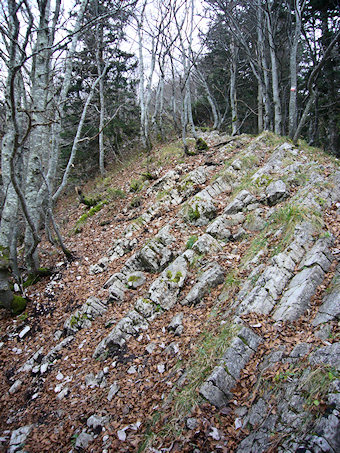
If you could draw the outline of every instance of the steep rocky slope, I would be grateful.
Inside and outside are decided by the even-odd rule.
[[[81,233],[69,235],[68,246],[78,254],[75,262],[67,263],[45,246],[46,263],[55,265],[57,270],[49,281],[41,281],[27,290],[30,301],[26,314],[13,320],[3,315],[1,322],[1,423],[0,444],[4,451],[140,451],[334,452],[339,450],[340,370],[339,318],[340,308],[340,174],[338,162],[308,147],[295,148],[267,132],[256,138],[242,136],[234,139],[206,133],[209,150],[196,156],[183,158],[179,152],[161,162],[161,149],[152,156],[156,181],[131,180],[131,175],[145,172],[138,161],[123,171],[114,182],[116,189],[108,188],[110,177],[96,186],[114,196],[99,212],[79,222],[81,207],[67,213],[62,206],[58,212],[66,230],[75,227]],[[123,190],[131,190],[127,198],[117,199]]]

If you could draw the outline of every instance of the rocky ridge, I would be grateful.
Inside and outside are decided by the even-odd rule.
[[[137,218],[116,227],[116,237],[105,255],[88,266],[88,273],[102,283],[102,290],[93,293],[70,314],[64,313],[62,324],[52,321],[53,343],[33,348],[39,343],[29,331],[27,322],[19,332],[8,329],[1,342],[1,353],[10,348],[15,359],[11,368],[3,360],[5,381],[2,400],[8,418],[2,424],[1,443],[9,451],[36,451],[57,446],[59,451],[137,451],[143,444],[146,451],[190,451],[194,444],[199,451],[225,450],[244,452],[287,451],[336,452],[339,448],[340,372],[339,319],[340,240],[339,233],[340,191],[340,170],[329,158],[322,162],[303,149],[297,149],[288,143],[272,144],[272,135],[265,133],[257,138],[241,137],[222,147],[214,146],[222,139],[212,134],[205,137],[212,148],[202,156],[190,158],[193,169],[189,172],[187,163],[178,164],[142,190],[144,202]],[[177,400],[191,384],[190,357],[197,354],[197,346],[207,330],[221,340],[208,365],[201,364],[199,376],[195,376],[194,396],[187,403],[187,411],[178,411],[177,418],[171,416]],[[177,426],[182,434],[159,436],[162,425]],[[62,282],[62,271],[51,279],[45,294]],[[69,431],[69,438],[63,439],[63,430]]]

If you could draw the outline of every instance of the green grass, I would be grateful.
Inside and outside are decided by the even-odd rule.
[[[277,231],[280,227],[282,230],[282,235],[281,239],[275,248],[273,255],[278,253],[288,246],[292,239],[296,226],[300,223],[307,221],[311,222],[317,230],[321,230],[323,223],[322,218],[320,213],[309,208],[304,207],[303,205],[298,205],[293,202],[276,210],[269,219],[270,230]]]
[[[190,206],[188,207],[187,216],[190,222],[194,222],[200,218],[200,213],[198,208],[198,204],[197,203],[194,209],[192,206]]]
[[[198,236],[197,235],[193,235],[191,236],[190,236],[186,244],[186,249],[192,249],[193,246],[198,239]]]
[[[329,387],[332,382],[340,377],[340,373],[333,368],[328,366],[319,367],[312,371],[301,381],[300,388],[306,400],[306,404],[308,408],[315,408],[319,407],[322,402],[324,402],[328,392]]]
[[[142,190],[143,186],[143,180],[141,179],[134,179],[131,181],[130,188],[130,192],[134,192],[136,193]]]
[[[126,193],[122,190],[118,188],[113,187],[109,187],[107,190],[107,193],[110,199],[113,200],[122,199],[126,198]]]

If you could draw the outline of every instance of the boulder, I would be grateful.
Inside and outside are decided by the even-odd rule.
[[[89,269],[90,274],[94,274],[95,275],[103,272],[106,271],[109,263],[109,258],[105,257],[104,257],[100,259],[97,264],[93,265],[90,266],[90,271]]]
[[[225,240],[230,238],[231,236],[231,232],[229,228],[228,227],[229,225],[227,224],[225,216],[219,216],[207,227],[206,232],[212,236],[218,239]]]
[[[130,288],[135,289],[136,289],[144,284],[146,280],[144,273],[140,271],[136,271],[132,273],[129,273],[126,278],[127,284]]]
[[[79,330],[83,328],[91,326],[91,321],[104,313],[107,309],[106,304],[98,299],[91,296],[87,300],[80,309],[75,312],[65,321],[64,326],[64,332],[68,335],[73,335]]]
[[[197,282],[190,291],[183,301],[181,301],[181,305],[190,305],[199,303],[202,298],[208,293],[210,289],[215,287],[224,282],[225,275],[225,271],[218,263],[214,262],[203,273],[199,278]]]
[[[198,197],[200,196],[196,196],[186,204],[182,210],[182,214],[184,218],[187,222],[198,226],[202,226],[207,224],[216,217],[217,211],[216,207],[211,199],[203,198]]]
[[[284,292],[279,305],[273,313],[273,317],[276,321],[281,320],[288,320],[293,321],[303,314],[308,307],[312,297],[315,293],[317,288],[322,281],[325,274],[319,265],[312,266],[314,267],[304,269],[293,278],[290,283],[288,289]]]
[[[163,271],[159,278],[156,279],[150,287],[149,292],[149,299],[156,304],[158,304],[162,309],[168,310],[173,307],[177,300],[178,295],[184,283],[187,273],[188,264],[184,257],[180,256]]]
[[[211,235],[206,233],[201,236],[194,244],[192,248],[197,254],[205,254],[217,252],[222,250],[222,248],[217,240],[212,237]]]
[[[126,262],[125,268],[132,271],[139,270],[156,273],[162,271],[174,257],[174,252],[169,247],[175,240],[174,236],[169,233],[170,227],[166,226],[138,252]]]
[[[230,215],[231,214],[235,214],[241,211],[247,206],[251,204],[256,202],[256,199],[249,191],[245,190],[241,190],[237,195],[234,200],[230,203],[228,205],[224,210],[224,214]]]
[[[288,192],[287,191],[286,184],[281,180],[279,180],[274,182],[270,183],[266,189],[266,192],[267,202],[269,206],[272,206],[278,203],[289,196]]]

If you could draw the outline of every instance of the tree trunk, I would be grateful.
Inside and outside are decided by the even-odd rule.
[[[99,133],[98,137],[99,147],[99,167],[101,175],[104,176],[105,174],[105,160],[104,137],[105,115],[105,108],[104,85],[104,77],[102,77],[103,48],[102,50],[103,35],[103,31],[101,26],[97,23],[96,30],[96,62],[98,77],[100,77],[99,83],[99,100],[100,104],[99,109],[100,109],[99,122]],[[98,3],[97,5],[97,16],[98,14]]]
[[[274,107],[274,132],[279,135],[281,134],[282,130],[282,119],[281,106],[279,84],[277,61],[275,49],[274,36],[274,32],[272,24],[272,13],[270,5],[267,3],[266,15],[267,21],[267,27],[268,33],[269,45],[272,73],[272,84]]]
[[[50,65],[50,53],[47,49],[50,43],[49,28],[50,0],[39,3],[40,22],[37,34],[36,49],[39,53],[34,60],[33,73],[32,98],[32,119],[33,127],[30,137],[30,151],[27,166],[27,174],[25,184],[25,197],[27,208],[33,222],[35,229],[38,230],[40,225],[42,204],[43,200],[38,195],[42,182],[40,174],[40,165],[46,161],[50,151],[50,128],[48,124],[49,119],[47,116],[47,97],[49,89]],[[27,265],[30,272],[35,272],[39,265],[38,255],[36,250],[31,257],[29,252],[34,241],[31,229],[28,225],[25,232],[25,253],[28,259]]]
[[[257,115],[258,121],[258,133],[260,134],[263,130],[263,100],[262,85],[259,81],[258,83],[258,117]]]
[[[257,30],[258,48],[260,65],[262,68],[262,73],[261,80],[262,81],[258,80],[259,84],[258,90],[261,91],[262,99],[262,103],[264,107],[264,114],[263,118],[262,127],[266,130],[271,130],[271,117],[270,94],[270,90],[269,69],[267,59],[265,53],[265,47],[263,29],[264,26],[263,15],[261,0],[257,0]]]
[[[236,87],[237,67],[237,58],[238,50],[236,46],[234,41],[234,37],[232,37],[231,48],[230,78],[230,100],[232,120],[232,129],[231,134],[232,136],[237,135],[239,127],[238,117],[237,104],[237,91]]]
[[[302,17],[301,17],[304,6],[304,2],[300,0],[295,0],[295,28],[293,40],[292,45],[290,51],[290,87],[289,110],[289,137],[292,139],[294,136],[297,126],[297,53],[301,32],[301,23]]]

